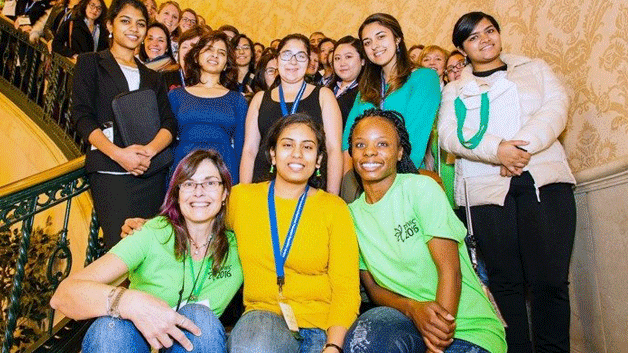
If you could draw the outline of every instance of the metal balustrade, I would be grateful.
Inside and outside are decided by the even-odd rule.
[[[48,256],[46,270],[47,283],[40,284],[50,294],[69,273],[72,265],[72,254],[69,247],[68,226],[71,210],[77,197],[89,190],[89,182],[84,169],[84,153],[87,147],[72,126],[70,115],[73,62],[66,58],[50,52],[44,42],[30,43],[26,33],[15,30],[11,21],[0,15],[0,92],[7,96],[49,135],[70,161],[62,165],[0,188],[0,234],[18,234],[19,243],[8,304],[2,308],[6,314],[6,323],[2,337],[2,353],[8,353],[16,349],[14,333],[21,313],[21,300],[32,235],[36,228],[35,217],[56,206],[64,208],[63,224],[58,234],[54,249]],[[53,309],[47,308],[47,335],[30,347],[27,351],[49,351],[53,349],[45,344],[63,331],[80,330],[84,326],[74,322],[70,324],[67,319],[54,327]],[[103,247],[98,237],[99,225],[93,210],[89,229],[86,265],[101,255]],[[67,351],[67,347],[58,351]]]
[[[88,148],[74,129],[70,120],[71,95],[73,71],[74,64],[70,59],[48,51],[47,45],[41,41],[31,43],[26,33],[14,29],[12,22],[5,17],[0,16],[0,91],[8,97],[34,121],[59,147],[68,159],[76,158],[83,154]]]

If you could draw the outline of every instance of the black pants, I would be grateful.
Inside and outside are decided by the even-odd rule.
[[[114,175],[95,173],[89,174],[91,192],[97,216],[103,232],[106,248],[110,250],[120,239],[121,228],[124,223],[125,219],[133,217],[152,218],[157,214],[164,199],[167,168],[160,172],[147,178],[136,177],[129,175]]]
[[[488,205],[471,207],[474,232],[486,263],[491,290],[508,325],[506,332],[509,352],[532,352],[526,306],[526,290],[530,291],[531,298],[532,331],[536,352],[569,352],[570,346],[569,337],[570,309],[568,287],[568,276],[570,259],[574,240],[576,217],[575,201],[571,184],[561,183],[550,184],[539,188],[540,203],[537,198],[533,178],[526,172],[520,176],[512,178],[504,206]]]

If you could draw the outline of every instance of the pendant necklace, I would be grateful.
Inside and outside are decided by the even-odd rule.
[[[198,255],[200,250],[206,247],[211,242],[212,236],[210,235],[205,243],[198,245],[190,236],[189,238],[192,245],[195,249],[194,251],[194,255]]]

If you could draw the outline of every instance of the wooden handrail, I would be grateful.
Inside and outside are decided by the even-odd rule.
[[[6,185],[1,187],[0,188],[0,198],[7,196],[26,189],[61,176],[68,173],[72,172],[84,167],[85,163],[85,156],[82,156],[60,165],[25,178]]]

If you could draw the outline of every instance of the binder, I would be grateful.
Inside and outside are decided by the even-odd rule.
[[[120,94],[113,99],[112,104],[116,126],[120,133],[124,147],[126,147],[134,144],[145,145],[153,140],[161,128],[161,124],[158,105],[155,92],[151,89],[142,89]],[[173,153],[171,147],[169,146],[151,158],[149,169],[139,177],[149,177],[171,165],[173,161]]]

